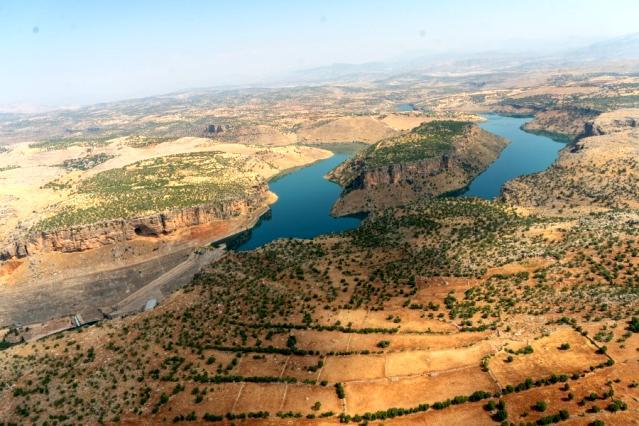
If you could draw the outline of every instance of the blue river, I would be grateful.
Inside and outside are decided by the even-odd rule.
[[[278,238],[312,238],[318,235],[343,231],[357,227],[362,217],[345,217],[335,218],[330,215],[330,209],[341,193],[341,188],[336,184],[324,178],[327,173],[354,154],[355,150],[344,146],[336,149],[332,157],[283,175],[271,181],[268,186],[279,198],[271,207],[271,211],[262,217],[258,224],[252,229],[225,241],[230,248],[242,251],[256,249]],[[479,124],[483,129],[506,138],[511,141],[492,165],[472,181],[467,188],[456,192],[456,196],[469,196],[490,199],[499,195],[502,185],[507,181],[519,176],[545,170],[556,158],[559,151],[566,144],[555,141],[548,137],[524,132],[520,127],[531,118],[520,118],[488,114],[485,122]]]
[[[497,160],[490,165],[487,169],[473,180],[466,191],[462,191],[461,195],[490,199],[498,196],[504,183],[517,177],[542,171],[552,164],[565,144],[554,140],[546,136],[526,132],[521,130],[521,126],[532,118],[520,118],[488,114],[485,122],[479,124],[485,130],[508,139],[510,143],[501,153]]]

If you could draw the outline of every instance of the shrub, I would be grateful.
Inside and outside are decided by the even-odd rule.
[[[607,406],[607,410],[611,412],[624,411],[627,409],[627,404],[621,400],[614,400]]]
[[[508,417],[508,415],[506,411],[502,409],[500,409],[492,416],[493,420],[499,422],[506,420]]]
[[[336,383],[335,386],[338,399],[344,399],[346,395],[345,396],[345,391],[342,383]]]
[[[493,395],[489,392],[483,391],[476,391],[468,397],[468,401],[474,402],[479,401],[483,399],[489,398]]]
[[[537,401],[533,406],[532,408],[536,411],[540,412],[544,412],[547,408],[547,403],[544,401]]]

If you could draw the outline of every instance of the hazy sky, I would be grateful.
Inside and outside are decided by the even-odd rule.
[[[162,93],[187,88],[253,82],[278,73],[340,62],[356,63],[388,59],[408,51],[460,49],[483,50],[505,47],[557,44],[572,44],[639,31],[639,0],[436,0],[350,0],[231,1],[93,0],[64,1],[0,0],[0,109],[9,105],[42,105],[53,106],[89,103]]]

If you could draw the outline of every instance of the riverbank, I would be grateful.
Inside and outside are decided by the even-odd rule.
[[[52,319],[74,314],[88,307],[95,311],[107,313],[118,303],[183,262],[197,249],[253,227],[278,199],[274,192],[266,190],[264,202],[236,216],[179,228],[168,234],[161,233],[145,235],[136,233],[133,238],[100,245],[90,249],[67,253],[59,251],[42,251],[23,258],[10,260],[0,265],[0,325],[43,323]],[[319,153],[312,162],[330,157],[332,153],[316,149]]]
[[[279,238],[301,238],[308,239],[323,234],[344,231],[358,226],[362,219],[354,217],[338,218],[331,216],[331,207],[341,192],[341,187],[325,178],[327,173],[341,163],[349,158],[356,152],[357,148],[349,146],[350,149],[336,150],[333,156],[279,177],[270,183],[271,191],[277,194],[279,200],[271,206],[269,215],[262,218],[256,226],[243,235],[238,235],[241,241],[236,244],[236,249],[242,251],[255,249]]]
[[[517,117],[495,114],[485,114],[486,120],[478,124],[482,129],[507,139],[511,141],[489,167],[470,182],[466,189],[454,191],[455,196],[471,196],[488,199],[494,198],[500,195],[503,186],[506,182],[521,176],[543,171],[555,162],[561,149],[565,147],[565,143],[556,140],[546,135],[530,132],[524,129],[525,124],[531,121],[532,117]]]

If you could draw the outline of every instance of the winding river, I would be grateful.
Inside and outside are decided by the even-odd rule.
[[[239,235],[230,238],[225,241],[230,248],[242,251],[254,249],[278,238],[310,238],[323,234],[343,231],[357,227],[362,220],[358,217],[347,217],[335,218],[330,215],[331,207],[340,194],[341,188],[336,184],[323,178],[327,173],[356,152],[355,148],[343,145],[339,146],[328,146],[335,154],[330,158],[296,170],[277,178],[269,183],[270,189],[278,195],[278,200],[254,228]],[[519,176],[545,170],[556,158],[564,143],[555,141],[546,136],[524,132],[520,127],[531,118],[519,118],[490,114],[486,114],[486,121],[480,124],[483,129],[506,138],[511,142],[502,152],[496,161],[487,169],[471,182],[467,188],[457,192],[457,196],[471,196],[489,199],[498,196],[502,185],[507,181]]]
[[[283,175],[269,182],[269,189],[278,196],[278,200],[271,207],[270,212],[263,216],[255,227],[226,244],[231,248],[235,248],[240,251],[251,250],[279,238],[310,238],[323,234],[343,231],[357,227],[362,219],[357,217],[342,217],[336,218],[330,215],[331,207],[342,191],[340,186],[324,178],[328,172],[353,155],[363,145],[351,146],[343,146],[332,145],[324,147],[333,150],[334,156]]]
[[[485,115],[486,121],[478,125],[485,130],[503,137],[511,141],[496,160],[483,172],[472,181],[466,190],[459,195],[490,199],[498,196],[504,183],[517,177],[542,171],[551,165],[557,157],[559,151],[564,147],[566,143],[556,141],[546,136],[525,132],[520,127],[532,118],[521,118],[511,117],[492,114]]]

